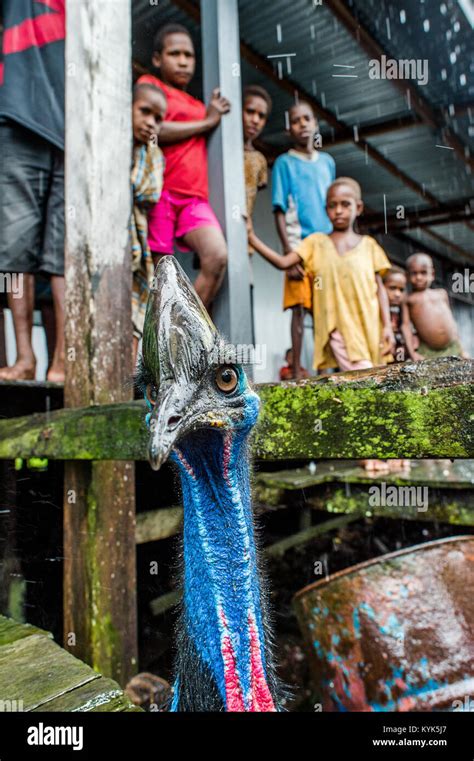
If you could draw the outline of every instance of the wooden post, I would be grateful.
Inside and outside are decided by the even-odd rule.
[[[66,362],[65,407],[73,407],[130,401],[132,392],[129,380],[132,373],[131,276],[129,241],[129,223],[131,208],[130,173],[132,149],[131,116],[131,13],[130,0],[66,0]],[[64,645],[75,655],[91,664],[94,668],[124,684],[137,668],[134,464],[127,462],[104,461],[88,463],[65,463],[64,528]]]
[[[17,536],[17,495],[15,465],[14,461],[0,461],[0,613],[13,617],[18,621],[24,621],[24,600],[25,584],[21,569],[21,562],[16,548]]]
[[[219,329],[231,343],[247,345],[252,343],[250,296],[250,270],[244,214],[245,209],[244,161],[242,119],[238,5],[236,0],[205,0],[201,6],[204,88],[205,99],[208,100],[214,88],[219,87],[222,94],[232,102],[232,111],[222,119],[220,127],[213,133],[209,141],[209,178],[211,203],[222,226],[228,243],[229,259],[225,282],[217,299],[213,316]]]

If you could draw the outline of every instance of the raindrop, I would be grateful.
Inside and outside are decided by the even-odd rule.
[[[429,32],[430,30],[430,23],[429,19],[425,19],[423,23],[423,27],[425,32]]]
[[[459,78],[460,84],[461,86],[465,86],[467,82],[466,76],[465,74],[461,74]]]
[[[441,71],[441,77],[444,82],[447,78],[447,73],[446,69],[443,68]]]
[[[400,20],[401,24],[405,24],[406,20],[406,13],[404,9],[400,10]]]
[[[454,51],[450,53],[450,61],[452,64],[456,63],[457,59],[457,56],[455,52]]]
[[[455,33],[459,32],[461,27],[461,26],[459,22],[460,21],[456,21],[453,26],[453,29]]]
[[[440,7],[440,12],[444,15],[446,15],[448,8],[447,10],[447,5],[444,3],[442,3]]]
[[[451,40],[452,36],[452,32],[451,30],[447,30],[446,33],[446,38],[449,42]]]

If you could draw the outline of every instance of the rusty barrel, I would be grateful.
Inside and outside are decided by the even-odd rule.
[[[460,536],[428,543],[385,555],[334,574],[303,589],[295,595],[294,604],[301,629],[309,650],[317,698],[325,711],[403,711],[470,710],[464,707],[474,705],[474,536]]]

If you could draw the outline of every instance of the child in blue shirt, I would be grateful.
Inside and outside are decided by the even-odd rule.
[[[289,110],[289,132],[295,146],[277,159],[273,167],[272,182],[272,201],[277,231],[285,254],[296,250],[303,239],[316,232],[328,234],[333,230],[326,212],[326,196],[329,187],[335,179],[336,172],[335,161],[329,154],[315,149],[314,142],[319,126],[311,105],[305,101],[300,101]],[[291,331],[294,375],[295,379],[302,377],[300,363],[305,310],[312,312],[312,283],[301,267],[297,265],[285,274],[284,309],[292,309]]]

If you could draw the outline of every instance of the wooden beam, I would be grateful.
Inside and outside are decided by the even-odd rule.
[[[179,532],[181,528],[183,519],[183,510],[181,506],[171,507],[148,511],[138,514],[136,520],[136,530],[135,535],[137,544],[143,544],[149,542],[161,540],[173,536]]]
[[[15,470],[15,462],[6,460],[0,462],[0,613],[10,616],[14,616],[18,621],[23,621],[25,612],[24,606],[25,582],[22,572],[21,561],[17,547],[18,537],[17,514],[17,482]]]
[[[50,633],[27,624],[20,624],[10,618],[0,616],[0,692],[2,699],[2,711],[47,712],[81,712],[94,710],[104,712],[140,711],[120,689],[117,683],[102,676],[55,643]]]
[[[271,545],[264,550],[266,556],[276,558],[281,558],[288,550],[305,544],[320,536],[329,532],[343,527],[364,517],[365,513],[346,515],[323,522],[309,527],[285,538]]]
[[[392,458],[468,458],[474,456],[473,426],[474,404],[473,398],[474,361],[455,358],[446,358],[416,363],[406,363],[354,373],[341,373],[300,382],[274,383],[255,386],[263,404],[253,441],[253,456],[261,460]],[[146,408],[143,402],[128,403],[54,412],[49,415],[35,415],[0,422],[0,458],[10,459],[35,456],[57,459],[97,460],[101,459],[146,460],[149,434],[144,423]]]
[[[65,398],[66,414],[74,414],[74,408],[111,402],[124,403],[131,399],[131,384],[127,383],[132,373],[131,280],[129,224],[131,210],[130,169],[132,150],[131,117],[131,0],[107,0],[103,2],[66,0],[66,210],[66,363]],[[65,468],[64,505],[64,643],[72,652],[104,674],[124,684],[136,670],[137,658],[135,546],[134,463],[102,461],[93,463],[67,462]]]

